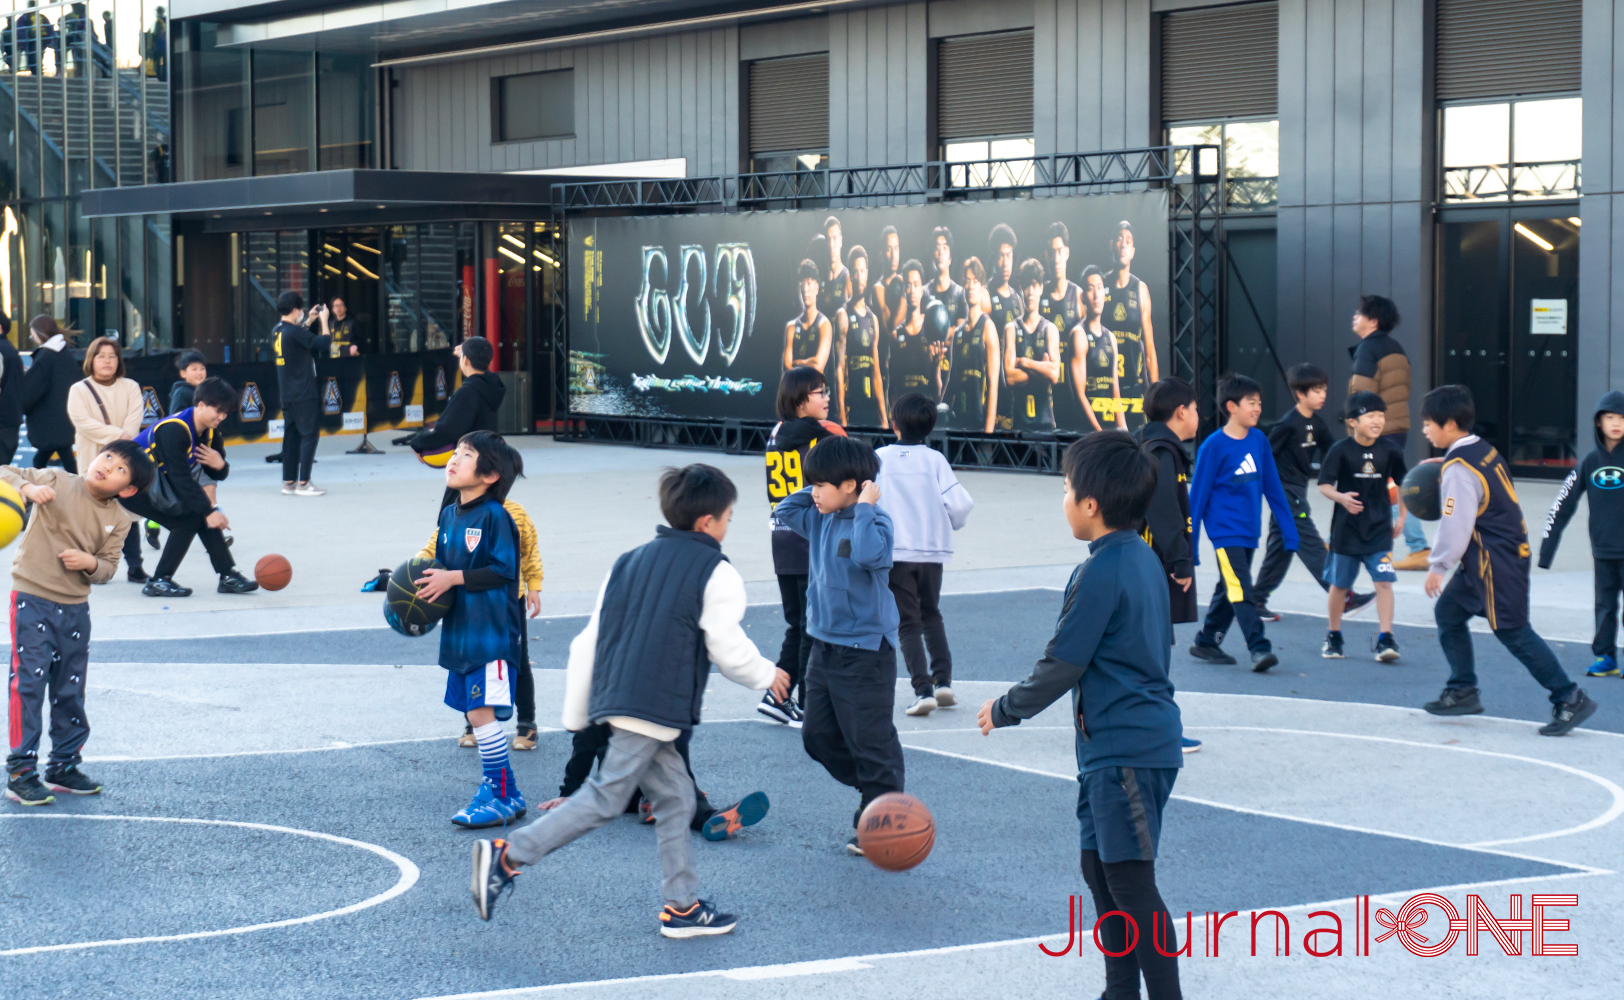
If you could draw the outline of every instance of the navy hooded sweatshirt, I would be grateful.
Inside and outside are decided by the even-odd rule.
[[[1624,415],[1624,392],[1616,391],[1607,392],[1598,402],[1593,421],[1596,446],[1566,478],[1548,517],[1539,553],[1539,567],[1550,568],[1563,532],[1576,510],[1581,495],[1589,498],[1589,530],[1593,558],[1624,559],[1624,442],[1616,443],[1610,451],[1599,426],[1599,418],[1604,413]]]

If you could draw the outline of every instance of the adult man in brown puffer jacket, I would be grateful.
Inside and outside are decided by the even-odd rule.
[[[1368,391],[1380,395],[1388,409],[1384,437],[1402,450],[1405,446],[1410,425],[1411,366],[1402,346],[1390,333],[1401,319],[1392,300],[1376,295],[1364,295],[1352,320],[1352,331],[1362,339],[1359,344],[1349,349],[1353,363],[1348,392]],[[1427,570],[1430,548],[1418,518],[1406,518],[1404,537],[1410,554],[1394,563],[1401,570]]]

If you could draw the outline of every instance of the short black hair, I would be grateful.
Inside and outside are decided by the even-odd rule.
[[[951,230],[946,226],[937,226],[933,229],[932,236],[932,245],[933,249],[937,237],[944,238],[950,250],[953,246],[953,236]]]
[[[462,356],[476,371],[483,372],[488,370],[494,356],[494,349],[490,341],[482,337],[472,336],[464,339],[461,343]]]
[[[1122,220],[1117,223],[1113,229],[1111,240],[1113,242],[1117,239],[1120,233],[1125,231],[1131,234],[1133,232],[1133,228],[1130,222],[1126,220]]]
[[[1421,409],[1422,417],[1441,427],[1452,420],[1460,431],[1470,434],[1475,424],[1475,403],[1470,389],[1465,385],[1451,384],[1437,387],[1428,392],[1423,399]]]
[[[923,442],[935,427],[938,411],[935,403],[920,393],[907,393],[898,398],[892,405],[892,422],[900,440],[907,442]]]
[[[1222,378],[1217,387],[1217,404],[1221,421],[1226,421],[1230,415],[1228,403],[1238,403],[1249,396],[1258,395],[1261,399],[1262,387],[1258,382],[1244,375],[1238,374],[1231,374]]]
[[[1143,408],[1146,419],[1152,422],[1164,422],[1172,417],[1178,409],[1196,402],[1197,397],[1193,386],[1183,379],[1169,376],[1154,383],[1150,386],[1143,399]]]
[[[893,225],[887,225],[882,230],[880,235],[881,235],[883,241],[885,237],[898,234],[897,228]]]
[[[797,270],[797,285],[807,280],[813,280],[821,283],[822,275],[818,266],[810,259],[804,259],[800,263]]]
[[[1063,244],[1069,248],[1069,231],[1066,225],[1062,222],[1058,221],[1054,221],[1049,226],[1047,230],[1047,238],[1050,242],[1057,237],[1061,239]]]
[[[972,276],[978,284],[986,284],[986,271],[984,265],[977,257],[971,256],[964,261],[961,269],[967,283]]]
[[[1029,258],[1021,263],[1016,276],[1016,288],[1023,290],[1028,288],[1033,284],[1044,285],[1047,280],[1046,268],[1039,260]]]
[[[193,406],[206,405],[226,413],[229,413],[236,409],[239,397],[236,389],[220,377],[215,376],[204,379],[195,389],[193,396]]]
[[[1370,412],[1380,412],[1385,413],[1387,409],[1386,403],[1378,393],[1362,390],[1351,393],[1346,401],[1343,413],[1343,419],[1352,420]]]
[[[989,235],[989,245],[995,252],[994,257],[998,247],[1007,244],[1014,250],[1018,247],[1017,238],[1012,228],[1004,223],[999,223],[993,227]]]
[[[785,371],[781,377],[776,397],[775,406],[778,417],[783,420],[795,419],[800,408],[814,391],[824,388],[828,384],[825,376],[816,369],[805,365],[797,365]]]
[[[809,449],[803,462],[803,481],[808,484],[825,484],[838,486],[849,480],[861,484],[875,479],[879,473],[880,462],[872,447],[865,443],[845,436],[831,436],[821,440]]]
[[[100,451],[114,453],[124,462],[130,473],[130,484],[136,487],[139,492],[145,492],[151,485],[155,477],[154,465],[143,449],[132,440],[121,439],[112,441],[104,446]]]
[[[495,431],[479,430],[463,435],[458,442],[459,446],[466,445],[476,453],[476,475],[482,477],[495,472],[499,477],[496,483],[487,487],[485,495],[501,503],[505,501],[515,480],[524,473],[522,456]]]
[[[1318,366],[1311,363],[1301,363],[1290,368],[1287,373],[1288,384],[1294,393],[1305,393],[1314,388],[1328,385],[1329,379],[1327,372]]]
[[[1156,467],[1128,432],[1120,430],[1106,430],[1088,434],[1074,442],[1067,448],[1063,458],[1063,471],[1075,502],[1090,497],[1097,503],[1106,526],[1112,529],[1137,528],[1144,518],[1157,484]]]
[[[841,224],[837,217],[832,215],[827,217],[823,224],[823,230],[826,234],[829,228],[840,226]]]
[[[1395,305],[1390,299],[1377,295],[1364,295],[1360,297],[1359,313],[1376,323],[1379,331],[1388,332],[1400,323],[1400,315]]]
[[[868,253],[862,245],[858,244],[853,246],[847,254],[847,259],[848,265],[853,265],[858,258],[867,261]]]
[[[905,277],[907,273],[911,271],[919,273],[923,281],[924,275],[924,269],[921,263],[916,259],[910,258],[903,263],[898,273]]]
[[[181,352],[176,357],[175,366],[178,371],[183,371],[192,364],[200,364],[207,365],[206,357],[202,352],[194,349],[189,349]]]
[[[737,488],[727,475],[717,468],[708,464],[696,463],[681,468],[669,467],[662,471],[658,486],[661,511],[671,528],[691,532],[699,519],[707,515],[720,518],[736,501],[738,494]]]
[[[280,294],[277,299],[276,304],[279,316],[284,316],[292,312],[303,309],[304,301],[299,292],[288,291]]]
[[[1081,272],[1079,276],[1079,285],[1086,286],[1088,278],[1096,275],[1100,276],[1103,284],[1108,284],[1105,271],[1097,265],[1089,264]]]

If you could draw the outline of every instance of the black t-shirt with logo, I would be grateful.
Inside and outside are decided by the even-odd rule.
[[[1329,547],[1331,552],[1343,555],[1367,555],[1391,551],[1393,516],[1390,506],[1387,483],[1390,477],[1395,483],[1401,483],[1407,471],[1402,449],[1384,438],[1378,438],[1369,446],[1362,445],[1352,436],[1338,442],[1330,448],[1321,467],[1318,479],[1319,484],[1332,484],[1339,492],[1356,494],[1364,509],[1357,515],[1349,513],[1341,504],[1337,505],[1333,516]]]
[[[1306,417],[1294,406],[1272,427],[1268,435],[1282,484],[1304,487],[1318,476],[1321,466],[1321,458],[1333,443],[1329,426],[1317,411]]]

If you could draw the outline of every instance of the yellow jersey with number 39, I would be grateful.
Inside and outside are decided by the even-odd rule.
[[[770,506],[775,508],[779,502],[806,486],[802,470],[805,457],[818,440],[831,435],[845,436],[844,428],[830,421],[821,421],[808,416],[779,422],[773,429],[766,446],[765,463],[767,494]],[[770,525],[775,529],[782,528],[774,518]]]

